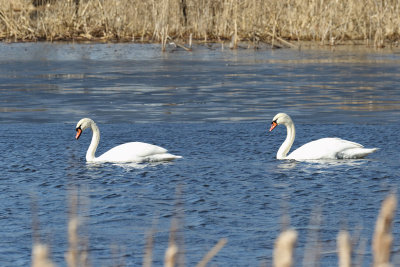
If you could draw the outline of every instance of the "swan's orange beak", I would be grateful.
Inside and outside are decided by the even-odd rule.
[[[76,131],[77,131],[76,135],[75,139],[76,137],[76,140],[78,140],[82,132],[81,128],[77,128]]]
[[[278,125],[274,120],[271,124],[271,126],[269,132],[270,132]]]

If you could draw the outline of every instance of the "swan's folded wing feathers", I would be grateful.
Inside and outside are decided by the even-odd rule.
[[[346,158],[357,158],[359,154],[362,158],[372,152],[374,152],[369,149],[365,149],[361,144],[354,142],[338,138],[323,138],[305,144],[294,151],[286,158],[291,159],[323,159]]]
[[[159,154],[163,154],[167,152],[167,150],[161,147],[154,145],[146,143],[140,142],[131,142],[129,143],[122,144],[113,148],[101,155],[98,159],[100,161],[104,161],[123,162],[128,160],[132,160],[140,162],[145,158],[151,156]]]
[[[143,157],[156,154],[162,154],[167,152],[167,149],[163,148],[159,146],[147,143],[139,142],[132,142],[128,143],[125,143],[130,146],[130,149],[132,149],[136,155]]]

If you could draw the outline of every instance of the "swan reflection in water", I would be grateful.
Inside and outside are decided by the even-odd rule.
[[[367,163],[369,160],[368,161],[359,159],[339,160],[331,159],[313,159],[309,160],[285,160],[279,161],[277,165],[276,164],[276,169],[283,170],[290,170],[295,168],[301,165],[307,164],[307,166],[314,170],[318,169],[321,170],[329,170],[330,168],[337,167],[355,167],[360,166]],[[303,171],[307,168],[302,168]]]
[[[166,164],[171,164],[171,161],[161,161],[157,162],[132,162],[116,163],[112,162],[106,163],[112,166],[117,166],[127,171],[134,170],[139,170],[144,169],[149,167],[153,167]],[[86,162],[86,165],[88,169],[92,169],[94,170],[98,168],[103,168],[104,166],[104,162]]]

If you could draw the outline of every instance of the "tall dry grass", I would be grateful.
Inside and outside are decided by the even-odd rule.
[[[357,0],[338,1],[324,0],[224,0],[218,1],[208,0],[55,0],[50,4],[34,7],[31,0],[0,0],[0,39],[9,41],[64,40],[73,40],[165,42],[168,38],[186,40],[191,33],[194,40],[216,41],[232,39],[235,47],[239,41],[262,42],[272,44],[284,41],[312,41],[322,44],[336,45],[351,41],[373,46],[397,45],[400,35],[400,2],[396,0],[365,0],[361,2]]]

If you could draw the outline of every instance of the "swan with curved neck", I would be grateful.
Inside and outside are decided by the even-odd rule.
[[[93,133],[92,139],[86,154],[86,161],[91,162],[144,162],[169,161],[182,157],[168,153],[166,149],[155,145],[139,142],[131,142],[119,145],[111,149],[100,156],[96,158],[95,154],[100,140],[100,132],[95,122],[89,118],[83,118],[76,124],[76,139],[78,140],[84,130],[90,127]]]
[[[295,139],[295,133],[296,133],[294,124],[290,116],[284,113],[278,113],[273,119],[271,125],[270,132],[277,126],[281,124],[285,125],[287,130],[287,135],[285,140],[280,147],[275,158],[280,159],[309,160],[326,159],[350,159],[363,158],[369,154],[377,150],[377,148],[365,148],[360,144],[342,139],[338,138],[323,138],[305,144],[288,155],[287,156]]]

